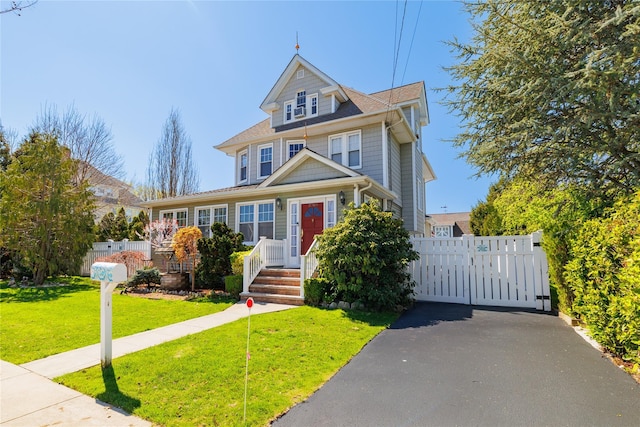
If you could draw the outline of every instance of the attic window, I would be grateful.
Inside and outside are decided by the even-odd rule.
[[[306,91],[298,91],[296,97],[296,106],[299,107],[305,107],[306,105]]]
[[[299,69],[297,72],[297,79],[301,79],[304,78],[304,69]]]

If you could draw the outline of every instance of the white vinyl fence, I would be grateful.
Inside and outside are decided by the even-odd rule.
[[[135,251],[145,253],[145,260],[151,260],[151,245],[149,241],[129,241],[125,240],[123,241],[99,242],[93,243],[93,248],[85,255],[81,269],[81,276],[90,276],[91,265],[99,258],[107,256],[124,251]],[[130,276],[135,273],[135,270],[143,268],[145,264],[143,260],[138,266],[133,266],[132,271],[128,271],[128,275]]]
[[[468,235],[458,238],[412,238],[414,249],[419,252],[420,259],[410,264],[410,271],[416,284],[415,292],[417,300],[478,305],[488,305],[533,308],[550,312],[551,308],[547,258],[541,246],[542,231],[524,236],[501,236],[489,237]]]

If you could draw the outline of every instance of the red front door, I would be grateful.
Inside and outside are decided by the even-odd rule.
[[[313,241],[315,236],[322,233],[324,224],[323,215],[323,203],[312,203],[310,204],[302,204],[301,215],[302,216],[301,223],[302,232],[301,235],[301,254],[306,254]]]

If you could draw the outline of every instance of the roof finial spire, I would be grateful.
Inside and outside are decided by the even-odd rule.
[[[298,43],[298,33],[296,30],[296,46],[295,44],[296,53],[298,53],[300,47]]]

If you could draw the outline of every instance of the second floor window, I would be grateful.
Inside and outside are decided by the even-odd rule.
[[[259,162],[258,166],[259,174],[258,178],[264,178],[268,176],[272,173],[272,165],[273,149],[271,145],[259,147]]]
[[[329,137],[329,157],[336,162],[348,167],[356,169],[361,168],[362,164],[361,134],[360,131],[356,131],[337,135],[333,135]]]
[[[247,180],[247,173],[248,155],[246,151],[244,151],[244,152],[240,154],[239,169],[239,181],[242,182]]]
[[[305,145],[303,141],[297,141],[293,142],[289,142],[288,145],[288,158],[290,158],[296,155],[299,151],[303,149]]]

